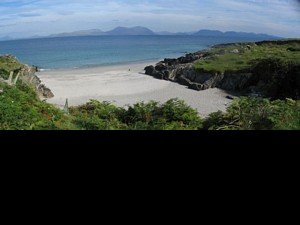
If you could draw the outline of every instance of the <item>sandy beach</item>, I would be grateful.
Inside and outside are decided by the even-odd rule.
[[[36,74],[41,78],[43,83],[51,89],[55,97],[46,101],[61,107],[64,105],[68,97],[70,107],[83,104],[92,99],[96,99],[102,101],[109,101],[116,105],[121,106],[131,105],[142,101],[147,102],[153,100],[163,103],[172,98],[178,98],[183,100],[192,107],[198,110],[200,116],[206,116],[211,113],[219,110],[224,111],[231,101],[225,97],[229,94],[217,88],[198,92],[181,85],[167,81],[162,80],[158,80],[152,77],[145,75],[143,70],[146,65],[155,65],[156,62],[146,62],[124,65],[88,68],[44,71]]]

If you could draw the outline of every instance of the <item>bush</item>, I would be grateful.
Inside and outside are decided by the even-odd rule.
[[[93,130],[113,130],[124,129],[126,128],[125,124],[120,123],[118,120],[118,116],[120,109],[107,102],[101,102],[93,100],[86,104],[78,107],[74,107],[70,108],[70,114],[74,117],[74,122],[78,127],[82,129]]]
[[[240,98],[242,99],[235,100],[232,105],[228,108],[226,113],[219,112],[211,114],[204,122],[204,129],[217,130],[288,130],[300,130],[300,105],[295,101],[290,99],[282,100],[271,101],[267,99],[259,98]]]
[[[139,130],[193,130],[202,128],[202,121],[197,112],[188,106],[182,101],[176,99],[172,99],[164,104],[160,105],[156,102],[142,103],[138,103],[132,106],[129,106],[128,109],[115,107],[109,103],[101,103],[94,100],[86,104],[79,107],[75,107],[71,108],[70,113],[74,118],[75,124],[83,129],[94,130],[120,129]]]
[[[3,89],[3,93],[0,96],[0,129],[5,130],[38,130],[49,129],[47,130],[63,129],[61,128],[68,129],[60,122],[66,118],[65,117],[62,112],[58,109],[49,104],[43,102],[38,99],[34,90],[29,87],[25,85],[19,84],[15,87],[11,87],[5,84],[0,83],[0,88]]]
[[[266,59],[261,59],[258,63],[254,61],[253,63],[254,65],[252,71],[254,75],[254,82],[263,81],[266,85],[263,87],[264,95],[273,99],[283,99],[288,98],[299,99],[300,85],[300,65],[294,62],[277,58],[270,58]]]

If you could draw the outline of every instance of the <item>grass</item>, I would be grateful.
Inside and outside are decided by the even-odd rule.
[[[7,79],[9,75],[10,72],[12,71],[21,69],[24,66],[17,60],[12,58],[8,58],[6,57],[0,56],[0,77]]]
[[[292,41],[280,43],[276,42],[269,42],[258,44],[237,44],[227,45],[220,47],[216,47],[209,50],[209,56],[196,62],[194,67],[198,70],[211,73],[223,73],[227,71],[234,72],[244,71],[247,72],[252,69],[254,65],[261,60],[269,58],[275,58],[300,64],[300,40],[290,40]],[[240,53],[232,53],[236,48]]]

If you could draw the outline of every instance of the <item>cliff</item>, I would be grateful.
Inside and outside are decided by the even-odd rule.
[[[158,79],[163,79],[175,82],[187,86],[191,89],[199,91],[215,87],[230,91],[238,92],[244,95],[268,97],[276,99],[279,98],[290,98],[299,99],[300,95],[300,40],[284,40],[282,41],[269,41],[250,43],[241,43],[217,45],[209,49],[204,50],[181,57],[177,59],[166,59],[158,63],[154,66],[149,66],[145,68],[145,74],[150,75]]]

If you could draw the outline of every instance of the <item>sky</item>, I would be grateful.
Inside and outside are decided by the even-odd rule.
[[[185,32],[196,31],[202,29],[215,29],[223,31],[239,31],[271,34],[283,37],[296,37],[300,38],[300,0],[0,0],[0,37],[7,36],[17,38],[28,37],[38,35],[44,36],[45,35],[89,29],[100,29],[106,31],[114,28],[118,26],[144,26],[156,31]]]

